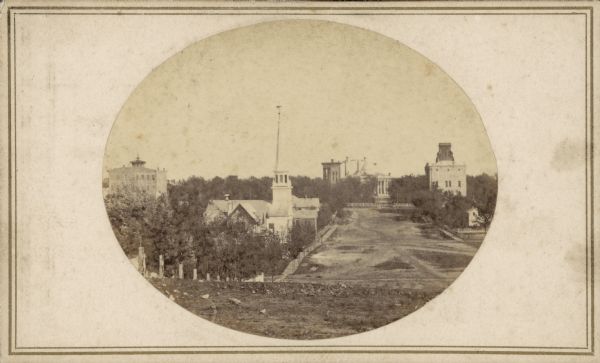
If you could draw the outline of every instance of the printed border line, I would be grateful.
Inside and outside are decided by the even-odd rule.
[[[590,10],[592,6],[508,6],[504,7],[500,6],[443,6],[439,7],[431,6],[350,6],[286,6],[281,6],[180,6],[182,7],[174,6],[169,7],[161,6],[149,6],[145,7],[135,6],[108,6],[104,7],[88,6],[58,6],[54,7],[42,6],[13,6],[9,9],[22,10],[54,10],[58,11],[65,10],[128,10],[136,11],[143,10],[149,10],[153,12],[157,10],[171,10],[175,11],[180,10],[186,11],[195,10],[203,11],[218,10],[230,10],[236,12],[250,10],[265,10],[269,11],[292,10],[325,11],[349,11],[358,10],[362,11],[383,10],[399,10],[403,11],[410,10],[442,10],[483,10],[513,10],[517,11],[522,10]],[[474,1],[466,1],[472,3]]]
[[[528,354],[591,355],[594,351],[594,318],[593,293],[594,281],[593,270],[594,266],[593,243],[593,81],[593,7],[449,7],[445,8],[427,7],[329,7],[183,7],[84,7],[8,7],[7,12],[9,70],[8,81],[9,93],[8,121],[9,139],[9,291],[9,355],[51,355],[152,354],[183,354],[202,353],[206,354],[275,353],[373,353],[443,353],[466,354]],[[589,349],[589,343],[585,348],[553,347],[533,347],[455,346],[459,348],[469,348],[480,349],[473,351],[447,350],[426,351],[422,350],[368,350],[364,351],[354,350],[298,350],[286,351],[278,349],[270,351],[244,350],[226,351],[219,350],[213,351],[125,351],[51,352],[17,352],[18,348],[16,342],[16,318],[17,304],[16,283],[17,247],[15,243],[13,256],[12,242],[13,230],[12,220],[14,220],[14,240],[16,241],[17,205],[16,192],[17,186],[16,163],[16,127],[12,129],[12,120],[16,118],[16,49],[15,32],[16,14],[38,14],[33,13],[13,11],[11,16],[11,9],[20,10],[103,10],[108,9],[117,10],[117,15],[211,15],[215,13],[197,14],[182,13],[178,14],[172,12],[161,14],[153,10],[236,10],[237,12],[226,15],[253,15],[249,13],[239,13],[239,10],[254,10],[258,9],[273,10],[409,10],[492,10],[484,13],[423,13],[418,15],[555,15],[586,14],[586,115],[589,107],[590,119],[586,118],[586,174],[590,168],[591,187],[588,188],[588,179],[586,175],[586,201],[590,197],[591,214],[589,219],[586,202],[586,256],[588,252],[587,242],[591,241],[590,248],[591,292],[591,350],[587,352],[519,351],[499,350],[495,351],[481,350],[486,348],[551,349]],[[589,13],[564,12],[558,13],[497,13],[493,10],[589,10]],[[327,13],[321,14],[305,13],[309,15],[411,15],[416,13],[382,14],[364,13]],[[106,12],[93,14],[80,12],[66,13],[48,12],[39,14],[50,15],[56,14],[67,15],[111,15]],[[588,285],[588,261],[586,257],[586,316],[590,310],[587,305]],[[258,13],[255,15],[303,15],[296,13],[284,14],[274,12],[270,13]],[[14,219],[12,214],[13,192],[12,184],[13,178],[12,167],[15,167],[14,180]],[[123,13],[119,10],[151,10],[150,12],[134,13]],[[587,55],[588,46],[590,50],[591,66],[588,74]],[[274,346],[270,348],[304,348],[308,346]],[[587,139],[588,125],[590,129],[590,146],[588,151]],[[81,348],[34,348],[32,349],[82,349]],[[15,290],[12,289],[13,279],[13,257],[15,273],[14,280]],[[590,103],[588,107],[587,88],[590,87]],[[12,145],[15,149],[14,164],[12,162]],[[384,348],[387,346],[355,346],[360,347]],[[14,323],[14,350],[11,331]],[[591,21],[589,30],[587,23],[588,13]],[[111,349],[111,347],[97,347],[96,349]],[[588,331],[588,323],[590,319],[586,319],[586,331]],[[588,43],[588,30],[590,34],[591,43]],[[11,35],[13,48],[11,60]],[[423,346],[423,348],[434,348],[437,346]],[[14,96],[11,88],[14,84],[15,89]],[[420,346],[404,346],[411,349]],[[13,305],[15,315],[13,320],[12,312]],[[13,97],[15,109],[12,113]],[[143,349],[152,349],[152,347],[139,347]],[[160,349],[177,347],[155,347]],[[443,349],[451,346],[438,346]],[[586,334],[586,343],[590,335]],[[328,348],[328,346],[317,346],[321,348]],[[588,224],[591,220],[591,231]],[[249,348],[244,345],[238,348]],[[329,346],[332,348],[345,346]],[[11,78],[13,70],[15,76]],[[587,78],[591,74],[591,81]],[[14,144],[12,140],[14,130]],[[14,292],[14,305],[12,302]],[[588,237],[588,229],[591,233]]]
[[[7,122],[8,126],[8,150],[7,154],[8,158],[8,199],[8,236],[7,240],[8,244],[8,301],[8,339],[9,355],[11,354],[13,347],[12,335],[13,325],[12,287],[13,278],[12,277],[12,263],[13,257],[12,247],[13,243],[12,234],[13,221],[12,214],[13,197],[12,188],[12,104],[12,68],[11,45],[11,10],[9,6],[7,10],[7,62],[8,68],[7,81],[8,93],[7,91],[8,101],[7,114],[8,118]]]

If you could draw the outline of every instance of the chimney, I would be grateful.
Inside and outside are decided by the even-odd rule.
[[[230,194],[225,194],[225,200],[227,203],[227,215],[231,214],[233,210],[233,202],[234,201],[230,200]]]

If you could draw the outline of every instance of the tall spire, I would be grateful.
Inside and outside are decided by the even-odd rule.
[[[279,151],[280,133],[280,129],[281,109],[281,105],[277,105],[279,106],[276,106],[278,111],[278,117],[277,132],[276,151],[275,171],[277,171],[279,167]]]

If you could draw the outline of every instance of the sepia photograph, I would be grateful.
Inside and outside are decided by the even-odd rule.
[[[376,32],[330,21],[288,20],[267,22],[225,31],[190,45],[151,71],[124,103],[112,127],[104,155],[102,190],[107,215],[115,236],[131,265],[168,299],[204,319],[235,330],[267,337],[294,339],[322,339],[356,334],[384,326],[415,312],[450,286],[476,255],[493,220],[498,190],[497,164],[481,117],[466,93],[441,68],[415,50]]]
[[[596,178],[594,137],[600,132],[594,112],[600,93],[595,91],[598,4],[587,0],[518,2],[507,1],[225,2],[149,0],[0,0],[0,85],[0,176],[0,355],[0,362],[393,362],[596,362],[598,344],[595,282]]]

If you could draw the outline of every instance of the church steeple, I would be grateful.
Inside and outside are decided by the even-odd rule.
[[[291,182],[289,178],[288,172],[280,169],[279,163],[280,143],[281,114],[281,107],[279,104],[277,107],[278,116],[276,145],[275,166],[274,173],[273,186],[289,187],[291,191]]]
[[[277,172],[279,167],[279,152],[280,132],[281,112],[281,105],[279,105],[275,107],[277,107],[278,113],[277,133],[276,146],[276,151],[275,168],[275,172]]]
[[[272,185],[272,200],[273,210],[271,214],[273,216],[285,216],[291,218],[292,210],[292,185],[287,171],[281,169],[279,163],[280,139],[281,115],[281,106],[277,106],[278,113],[277,130],[276,150],[275,161],[275,167]]]

